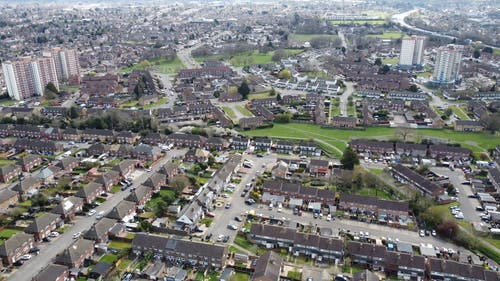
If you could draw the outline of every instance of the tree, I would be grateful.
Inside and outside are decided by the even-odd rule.
[[[162,200],[160,200],[159,202],[158,200],[155,211],[155,216],[158,217],[163,217],[163,216],[168,208],[168,207],[167,203]]]
[[[278,77],[281,79],[290,80],[291,78],[291,72],[287,69],[286,68],[282,69],[278,74]]]
[[[476,49],[475,51],[474,49],[473,56],[476,60],[477,59],[479,58],[481,54],[480,50]]]
[[[71,106],[70,109],[69,116],[71,119],[75,119],[79,117],[79,112],[77,107],[75,106]]]
[[[47,196],[42,193],[37,193],[31,197],[32,205],[35,206],[44,206],[49,204]]]
[[[279,123],[289,123],[291,118],[290,116],[291,115],[286,113],[282,113],[277,115],[276,116],[274,120],[274,122]]]
[[[174,178],[170,183],[170,185],[175,191],[179,192],[182,192],[182,190],[190,185],[189,179],[185,176],[181,175],[179,175],[175,177]]]
[[[390,71],[390,67],[386,64],[381,67],[379,69],[378,73],[381,74],[386,74]]]
[[[395,132],[397,138],[402,140],[402,141],[406,142],[407,140],[411,135],[413,131],[411,128],[407,127],[399,127]]]
[[[242,99],[247,99],[250,92],[250,89],[246,80],[244,80],[238,88],[238,93],[244,98]]]
[[[446,108],[445,112],[444,110],[444,114],[446,117],[450,117],[453,112],[451,108]]]
[[[413,84],[409,87],[409,91],[414,92],[418,92],[418,86],[414,84]]]
[[[374,64],[374,65],[381,66],[382,65],[382,61],[381,58],[376,58]]]
[[[286,54],[284,50],[283,49],[279,49],[275,51],[272,57],[272,61],[277,62],[282,61],[280,60],[284,58]]]
[[[349,147],[348,146],[345,150],[341,159],[341,165],[342,163],[344,169],[351,170],[353,170],[355,165],[358,165],[359,163],[359,159],[357,153],[354,151]]]
[[[269,93],[269,96],[275,96],[277,93],[275,89],[273,88],[275,87],[272,87]]]
[[[56,94],[59,94],[59,91],[55,85],[51,82],[50,82],[46,85],[45,89],[46,91],[50,91]]]
[[[279,92],[276,97],[276,98],[279,103],[282,99],[281,95],[280,94]]]
[[[441,234],[443,236],[452,239],[450,238],[454,238],[457,234],[459,229],[457,222],[453,220],[446,220],[437,226],[437,232]]]

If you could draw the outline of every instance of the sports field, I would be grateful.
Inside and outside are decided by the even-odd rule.
[[[313,139],[328,152],[337,157],[341,155],[347,144],[353,138],[360,138],[382,140],[389,140],[397,138],[397,129],[393,128],[388,128],[370,127],[363,131],[332,129],[322,129],[319,125],[290,123],[288,124],[274,124],[273,128],[245,131],[241,133],[252,136],[266,136],[278,138],[299,139]],[[495,136],[488,133],[468,133],[456,132],[451,130],[415,129],[410,135],[409,140],[417,141],[428,138],[442,141],[446,143],[458,143],[463,147],[471,149],[476,156],[500,144],[500,136]]]

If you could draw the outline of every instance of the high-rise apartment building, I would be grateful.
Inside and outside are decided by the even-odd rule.
[[[464,47],[460,45],[453,45],[452,44],[445,46],[441,46],[437,51],[435,59],[435,63],[434,70],[432,78],[434,82],[441,83],[453,83],[457,80],[459,72],[462,55]]]
[[[405,37],[402,39],[402,43],[400,55],[400,60],[399,64],[403,66],[422,65],[423,61],[423,57],[424,43],[426,38],[423,36],[416,36],[414,35],[410,37]]]
[[[58,89],[59,87],[55,65],[52,57],[44,57],[38,58],[24,57],[14,61],[7,61],[2,64],[3,73],[8,92],[10,97],[16,100],[22,100],[36,95],[40,96],[43,95],[44,89],[47,84],[51,81]]]
[[[78,54],[75,49],[66,49],[57,47],[43,52],[43,57],[51,57],[54,61],[58,79],[61,82],[68,82],[73,85],[80,84],[81,79],[80,76],[80,67],[79,63]]]

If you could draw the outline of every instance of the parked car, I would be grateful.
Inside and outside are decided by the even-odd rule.
[[[225,209],[227,209],[231,208],[231,203],[226,203],[225,205]]]
[[[81,236],[81,232],[79,232],[75,233],[72,237],[73,239],[77,239]]]
[[[421,237],[425,237],[425,231],[424,230],[420,230],[419,232],[419,236]]]
[[[96,219],[98,219],[98,220],[103,218],[104,214],[103,210],[102,212],[101,210],[98,214],[97,212]]]
[[[92,215],[96,214],[96,210],[93,209],[88,212],[88,216],[94,216]]]
[[[233,230],[237,230],[238,228],[238,227],[232,224],[228,224],[228,227],[227,225],[228,229]]]
[[[240,216],[236,216],[234,219],[238,222],[242,222],[243,220]]]
[[[32,256],[30,254],[26,254],[22,256],[21,259],[23,260],[27,260],[31,259]]]

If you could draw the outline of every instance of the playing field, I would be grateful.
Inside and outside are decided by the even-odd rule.
[[[313,39],[318,38],[323,38],[336,39],[337,37],[337,35],[327,34],[300,34],[294,33],[289,35],[289,41],[298,42],[309,42]]]
[[[385,32],[382,34],[371,34],[366,36],[369,37],[378,38],[383,39],[396,39],[400,38],[404,36],[404,34],[399,32]]]
[[[266,52],[267,53],[262,53],[258,51],[253,51],[247,52],[240,53],[231,57],[230,61],[232,65],[237,67],[246,66],[257,64],[268,64],[273,63],[272,58],[274,54],[274,51]],[[302,52],[304,50],[290,49],[285,49],[285,58]]]
[[[339,157],[349,141],[353,138],[361,138],[381,140],[385,140],[396,139],[396,128],[388,128],[370,127],[363,131],[331,129],[323,129],[318,125],[289,123],[291,124],[274,124],[273,128],[245,131],[241,133],[252,136],[266,136],[278,138],[299,139],[313,139],[328,152]],[[433,139],[438,139],[447,143],[459,143],[463,147],[471,149],[476,156],[494,147],[500,143],[500,137],[492,135],[488,133],[467,133],[457,132],[450,130],[417,129],[412,132],[410,137],[414,140],[420,140],[428,138]]]

